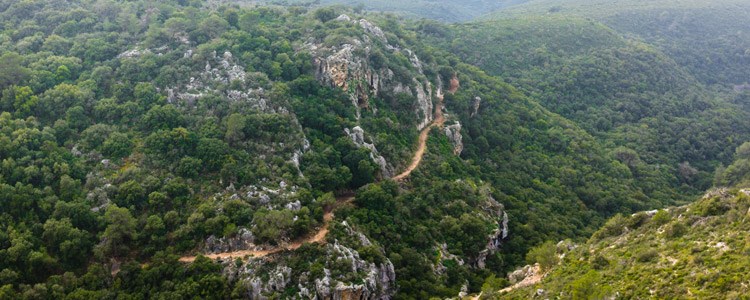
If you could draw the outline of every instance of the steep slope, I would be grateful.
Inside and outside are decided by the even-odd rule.
[[[560,264],[553,266],[540,283],[513,290],[509,293],[489,291],[483,295],[491,297],[542,299],[558,296],[567,299],[612,297],[635,298],[727,298],[736,298],[749,292],[744,275],[750,262],[747,257],[748,243],[745,232],[750,229],[747,218],[750,201],[747,190],[719,188],[710,191],[694,204],[662,210],[637,213],[631,216],[618,216],[612,219],[585,244],[569,248],[552,246],[551,255],[561,255]]]

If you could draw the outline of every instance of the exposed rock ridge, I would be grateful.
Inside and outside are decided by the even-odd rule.
[[[443,129],[446,135],[454,147],[453,151],[454,155],[460,155],[463,150],[464,145],[463,144],[461,130],[462,128],[460,122],[456,121],[455,124],[447,126]]]
[[[356,145],[362,148],[366,148],[370,150],[370,158],[379,166],[382,176],[388,178],[393,177],[395,172],[393,166],[388,163],[384,157],[380,155],[377,149],[373,143],[369,143],[365,141],[364,131],[361,127],[357,126],[351,129],[345,129],[346,134],[349,136]]]
[[[482,208],[489,214],[492,219],[499,220],[497,228],[488,236],[488,240],[486,245],[472,265],[483,270],[486,266],[486,260],[488,256],[498,251],[502,245],[502,241],[508,237],[509,233],[508,223],[509,221],[509,217],[502,204],[496,201],[492,196],[488,195],[486,206]]]
[[[435,97],[432,92],[432,83],[424,79],[421,80],[417,78],[425,78],[421,62],[415,53],[407,49],[401,50],[394,47],[392,51],[399,51],[405,53],[418,75],[411,78],[411,82],[405,82],[397,79],[394,72],[385,66],[378,68],[372,67],[368,58],[374,46],[365,41],[356,40],[351,44],[346,44],[328,49],[323,48],[319,45],[308,43],[307,47],[313,55],[313,62],[316,73],[316,79],[324,85],[340,88],[347,92],[356,111],[357,119],[361,118],[361,109],[371,109],[369,102],[370,98],[379,96],[385,91],[393,94],[404,93],[417,97],[417,109],[414,113],[419,117],[418,130],[423,129],[433,121],[433,104]],[[356,55],[357,50],[363,51],[366,55]]]
[[[255,247],[254,242],[255,238],[251,231],[246,228],[242,228],[238,230],[237,235],[233,237],[222,237],[220,238],[213,235],[210,236],[206,239],[203,251],[205,253],[219,253],[251,249]]]
[[[393,264],[387,259],[379,264],[368,262],[361,258],[357,251],[337,242],[325,245],[326,259],[323,277],[312,279],[309,272],[305,272],[294,282],[292,276],[292,270],[281,262],[269,271],[259,271],[268,269],[263,267],[272,262],[267,258],[251,259],[239,266],[232,260],[224,261],[224,274],[231,281],[239,281],[246,289],[245,297],[252,299],[271,299],[273,295],[286,291],[290,286],[298,289],[297,299],[332,299],[336,300],[353,299],[385,300],[391,299],[395,292],[395,272]],[[342,260],[350,263],[346,273],[356,274],[362,280],[358,283],[353,282],[344,275],[336,275],[332,267],[340,264]],[[344,224],[349,234],[357,238],[364,244],[372,245],[368,238],[351,228],[348,224]]]
[[[316,78],[321,84],[332,87],[340,88],[347,93],[356,111],[356,116],[358,120],[362,117],[362,110],[372,110],[373,113],[377,113],[376,107],[370,105],[370,99],[381,95],[385,93],[393,95],[403,93],[408,94],[416,98],[415,109],[414,113],[418,120],[416,126],[418,130],[422,130],[431,124],[434,119],[434,103],[436,95],[433,95],[433,86],[424,73],[424,67],[417,54],[408,49],[401,49],[397,46],[390,45],[384,32],[379,27],[364,19],[356,20],[347,15],[341,15],[335,21],[355,24],[364,30],[365,35],[360,38],[355,38],[346,44],[330,47],[311,41],[307,42],[303,47],[312,54]],[[398,78],[393,70],[384,65],[375,65],[371,62],[370,57],[375,47],[380,47],[378,43],[384,44],[386,51],[401,53],[408,58],[413,70],[410,79]],[[379,165],[383,177],[392,177],[394,173],[393,167],[376,150],[370,155],[374,162]],[[373,144],[364,142],[365,131],[355,128],[347,132],[359,146],[372,150],[377,147]]]

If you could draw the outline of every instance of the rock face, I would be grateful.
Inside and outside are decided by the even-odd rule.
[[[421,130],[431,123],[433,116],[432,112],[434,97],[432,93],[432,84],[425,79],[417,78],[426,78],[420,59],[413,51],[390,45],[382,30],[377,26],[364,19],[355,21],[346,15],[341,15],[336,20],[340,22],[348,22],[359,25],[367,34],[360,40],[355,40],[350,43],[335,47],[327,48],[322,45],[309,43],[306,46],[313,56],[313,62],[316,72],[316,77],[321,84],[340,88],[348,92],[353,104],[357,109],[357,118],[361,118],[360,109],[376,109],[370,107],[370,98],[378,96],[384,92],[395,94],[406,93],[416,97],[418,103],[416,113],[420,119],[417,129]],[[386,66],[374,66],[370,61],[370,55],[375,45],[371,39],[377,40],[385,44],[388,51],[400,53],[408,58],[413,68],[413,77],[408,79],[402,78],[397,78],[394,72]]]
[[[421,130],[430,125],[434,118],[433,110],[437,95],[433,94],[433,85],[424,74],[424,68],[419,58],[413,51],[388,44],[388,39],[384,33],[379,27],[364,19],[355,20],[346,15],[341,15],[335,21],[355,24],[362,28],[365,33],[361,38],[354,39],[345,44],[329,47],[321,43],[308,42],[303,47],[312,54],[316,78],[321,84],[332,87],[340,88],[348,93],[352,104],[356,110],[357,119],[360,119],[362,110],[370,110],[377,115],[377,109],[370,104],[371,99],[385,94],[392,95],[407,94],[415,98],[414,113],[417,120],[416,124],[417,130]],[[375,48],[384,45],[386,51],[402,55],[408,59],[411,67],[408,73],[398,75],[386,65],[382,63],[374,63],[371,59]],[[372,160],[380,166],[383,177],[391,177],[394,173],[385,158],[373,151]],[[375,145],[364,142],[365,133],[360,129],[355,128],[347,132],[358,145],[373,150]],[[452,84],[458,85],[457,79]]]
[[[294,270],[284,264],[283,259],[266,257],[249,261],[238,266],[234,261],[224,262],[224,273],[230,281],[239,281],[246,289],[245,297],[251,299],[276,299],[278,295],[290,288],[296,288],[298,292],[295,299],[320,299],[345,300],[352,299],[363,300],[367,299],[376,300],[391,299],[395,292],[395,272],[393,264],[387,259],[378,264],[363,260],[357,251],[336,241],[325,246],[325,257],[324,268],[320,277],[312,279],[309,270],[296,277],[292,276]],[[363,245],[373,245],[367,237],[353,229],[347,224],[343,223],[350,236],[356,239]],[[344,270],[340,269],[343,264]]]
[[[477,96],[477,97],[474,98],[473,105],[473,110],[470,116],[473,117],[477,114],[480,108],[482,100],[481,98]]]
[[[540,273],[540,267],[537,263],[536,265],[528,265],[521,268],[508,274],[508,278],[511,284],[516,284],[533,277],[538,276],[538,273]]]
[[[459,155],[462,151],[464,146],[463,144],[461,130],[461,125],[458,121],[455,124],[447,126],[443,129],[446,135],[453,145],[454,147],[453,151],[455,155]]]
[[[370,150],[370,156],[373,161],[380,167],[381,173],[384,177],[389,178],[393,176],[395,172],[393,166],[390,165],[383,156],[380,156],[377,149],[374,144],[365,141],[364,131],[361,127],[357,126],[350,130],[346,128],[346,133],[358,147],[366,148]]]
[[[489,195],[487,203],[487,206],[482,208],[486,211],[495,219],[500,219],[498,226],[488,237],[488,241],[484,249],[479,254],[476,260],[472,265],[483,270],[486,266],[486,260],[488,256],[499,250],[503,240],[507,238],[509,233],[508,223],[509,221],[507,213],[504,209],[503,205],[499,203]]]
[[[276,293],[283,292],[291,282],[291,277],[292,269],[286,266],[278,265],[269,271],[261,272],[263,265],[268,262],[264,260],[250,260],[249,262],[238,267],[234,262],[225,262],[224,275],[230,280],[240,280],[245,285],[247,293],[244,296],[249,299],[257,299],[262,300],[269,299],[269,295]]]
[[[226,237],[218,238],[213,235],[210,236],[206,239],[203,251],[205,253],[221,253],[244,250],[252,249],[255,247],[254,240],[255,242],[254,236],[251,231],[246,228],[240,228],[236,236],[232,237]]]
[[[434,272],[438,275],[443,275],[447,270],[447,268],[443,262],[451,260],[460,265],[464,265],[465,263],[463,259],[458,256],[451,254],[447,248],[447,244],[445,243],[438,246],[436,250],[439,254],[439,261],[434,267]]]
[[[357,251],[342,245],[336,243],[333,245],[328,245],[328,258],[335,258],[336,261],[344,259],[352,262],[351,267],[353,273],[365,275],[361,284],[350,283],[345,283],[332,278],[332,272],[328,269],[324,269],[325,276],[315,280],[316,299],[332,299],[337,300],[342,299],[391,299],[395,292],[395,272],[394,267],[391,262],[387,260],[379,265],[373,263],[369,263],[360,258]]]
[[[460,87],[460,82],[456,74],[454,74],[450,80],[449,93],[453,94],[457,92]]]

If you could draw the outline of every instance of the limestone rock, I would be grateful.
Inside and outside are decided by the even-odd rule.
[[[470,116],[473,117],[477,114],[480,108],[482,100],[481,98],[477,96],[477,97],[474,98],[473,103],[473,110]]]
[[[377,149],[373,143],[369,143],[365,141],[364,131],[361,127],[357,126],[352,129],[345,129],[346,133],[358,147],[366,148],[370,150],[370,156],[373,161],[380,167],[381,173],[384,177],[389,178],[394,175],[394,168],[388,163],[384,157],[379,155]]]
[[[373,35],[374,36],[383,42],[387,44],[388,42],[386,37],[382,29],[375,25],[364,19],[360,19],[359,22],[360,26],[369,34]]]
[[[460,155],[463,150],[464,145],[463,144],[461,130],[462,128],[460,123],[456,122],[455,124],[447,126],[443,129],[446,135],[454,147],[453,151],[455,155]]]
[[[515,271],[511,272],[508,276],[508,278],[511,284],[515,284],[520,282],[527,278],[529,278],[536,275],[537,274],[538,264],[533,266],[531,265],[527,265]]]
[[[231,237],[225,237],[219,238],[213,235],[210,236],[206,239],[204,247],[204,253],[221,253],[253,249],[256,247],[254,243],[254,236],[251,231],[246,228],[241,228],[235,236]]]

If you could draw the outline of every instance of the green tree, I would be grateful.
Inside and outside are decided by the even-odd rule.
[[[547,241],[540,245],[533,248],[527,253],[526,257],[526,261],[531,264],[534,263],[538,263],[543,270],[548,270],[557,264],[558,260],[557,251],[557,247],[555,243],[551,241]]]
[[[102,145],[101,150],[103,154],[109,157],[116,158],[122,158],[127,156],[131,154],[134,144],[131,138],[126,134],[118,132],[114,132],[104,141]]]
[[[284,210],[260,210],[253,215],[253,219],[255,224],[253,228],[253,233],[259,241],[276,243],[283,237],[287,236],[290,232],[294,224],[294,213],[286,209]]]
[[[67,66],[63,65],[62,65],[57,68],[55,75],[56,81],[60,83],[65,82],[66,82],[72,79],[72,75],[70,70],[69,70]]]
[[[60,262],[67,268],[77,269],[88,259],[92,244],[89,234],[73,226],[70,220],[66,218],[61,220],[49,219],[44,223],[43,227],[44,231],[42,237],[49,252],[57,256]]]
[[[314,14],[317,19],[324,23],[334,19],[337,17],[337,13],[333,8],[327,7],[329,8],[320,8],[315,11]]]
[[[65,115],[65,119],[70,127],[79,131],[80,131],[86,128],[90,125],[91,121],[87,115],[83,107],[79,106],[74,106],[67,110]]]
[[[153,106],[163,104],[165,97],[159,94],[155,87],[150,83],[138,83],[133,90],[133,95],[136,99],[136,100],[144,110],[149,109]]]
[[[145,189],[141,185],[140,183],[134,180],[130,180],[118,186],[118,192],[115,198],[117,204],[121,206],[126,207],[133,205],[137,207],[141,207],[145,205],[147,198]]]
[[[13,87],[5,91],[3,97],[13,98],[13,103],[12,107],[15,111],[15,116],[21,118],[29,116],[36,108],[39,102],[39,98],[34,94],[30,87],[25,86],[23,87]]]
[[[104,219],[107,226],[101,236],[101,242],[98,246],[104,255],[109,256],[119,257],[127,255],[133,242],[137,239],[137,222],[128,209],[119,207],[115,205],[111,205],[107,208]]]
[[[143,128],[150,131],[165,130],[181,127],[184,121],[181,113],[172,105],[167,104],[163,106],[157,105],[153,106],[145,115],[142,120]]]
[[[211,15],[210,17],[206,18],[199,24],[197,29],[195,33],[195,38],[199,44],[209,41],[218,37],[226,31],[229,27],[229,23],[222,18],[216,15]]]
[[[185,157],[180,160],[175,170],[177,174],[183,177],[188,178],[194,178],[198,176],[201,172],[203,168],[203,161],[199,159],[191,157]]]
[[[227,142],[231,145],[236,145],[244,140],[245,136],[244,132],[246,124],[246,120],[244,116],[236,113],[231,115],[227,119],[227,130],[225,136]]]
[[[28,78],[31,73],[30,70],[23,66],[23,57],[17,53],[11,52],[7,52],[0,56],[0,91],[11,85],[18,85]]]

